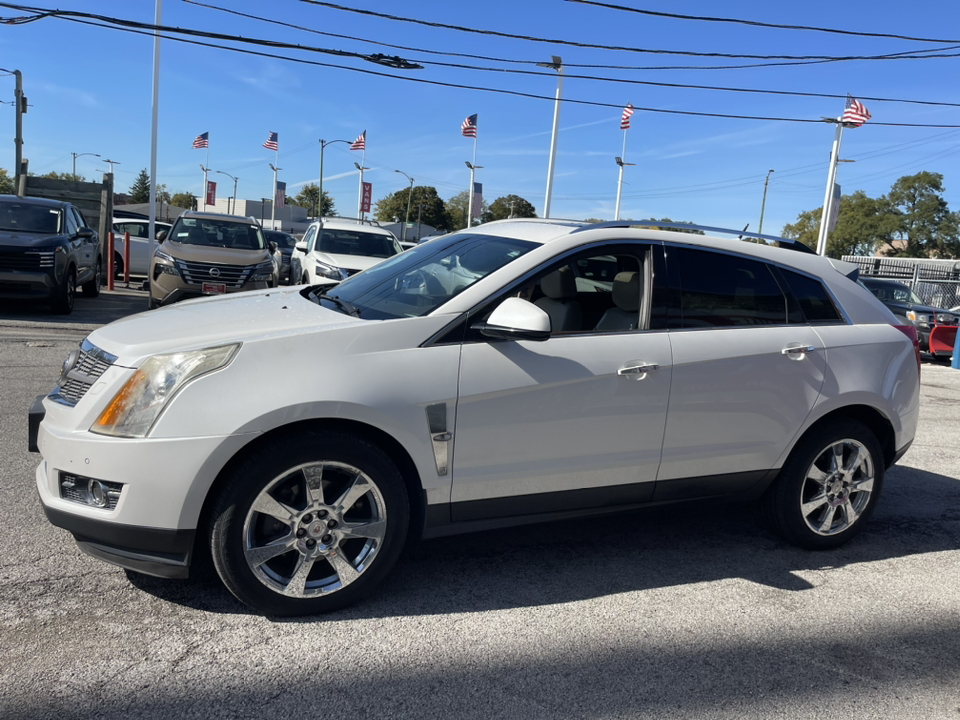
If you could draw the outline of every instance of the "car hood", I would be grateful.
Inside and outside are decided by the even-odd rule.
[[[314,254],[317,260],[331,266],[345,269],[349,271],[357,272],[366,269],[382,262],[388,258],[329,253],[315,252]]]
[[[266,249],[247,249],[225,248],[212,246],[193,245],[167,241],[160,246],[163,251],[177,259],[189,262],[201,262],[228,265],[253,265],[270,259],[270,252]]]
[[[45,246],[62,239],[62,236],[54,234],[16,232],[6,231],[0,231],[0,246],[15,247],[40,247]]]
[[[194,349],[287,334],[307,328],[314,330],[370,323],[317,304],[299,295],[302,288],[255,290],[254,291],[183,301],[161,308],[122,318],[93,332],[89,337],[90,342],[119,358],[118,364],[136,367],[145,358],[151,355]]]

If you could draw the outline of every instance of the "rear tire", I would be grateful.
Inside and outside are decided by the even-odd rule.
[[[786,540],[800,547],[813,550],[828,549],[840,546],[861,532],[875,509],[883,483],[885,463],[881,446],[872,431],[861,422],[851,419],[842,419],[820,427],[802,439],[787,459],[776,482],[767,493],[766,500],[769,515],[775,527]]]
[[[242,602],[263,613],[276,616],[316,615],[341,608],[369,595],[397,562],[408,532],[410,510],[405,485],[395,465],[380,448],[359,437],[335,431],[306,430],[263,446],[230,473],[215,503],[209,535],[213,564],[226,587]]]

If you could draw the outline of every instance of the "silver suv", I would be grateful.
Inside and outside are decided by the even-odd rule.
[[[279,284],[279,269],[273,255],[276,250],[276,243],[266,241],[260,226],[253,218],[212,213],[187,212],[179,217],[169,232],[160,231],[156,237],[161,243],[151,259],[149,273],[149,309],[184,299],[274,287]]]

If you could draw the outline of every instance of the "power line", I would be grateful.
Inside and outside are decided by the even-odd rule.
[[[188,31],[141,24],[153,30],[140,29],[127,26],[126,21],[116,26],[109,18],[103,19],[99,16],[92,20],[76,17],[77,13],[63,13],[56,11],[43,16],[94,26],[145,35],[152,37],[156,35],[174,41],[255,56],[273,58],[301,64],[339,69],[382,77],[443,87],[480,91],[554,102],[555,97],[506,89],[467,85],[384,73],[367,69],[346,66],[233,47],[173,36],[163,33],[174,32],[203,35],[201,31]],[[635,106],[635,109],[653,113],[690,116],[802,123],[819,123],[820,119],[734,114]],[[960,128],[960,125],[947,124],[871,122],[875,126],[900,127]],[[609,103],[571,98],[564,98],[563,103],[622,109],[622,103]],[[1,2],[0,7],[21,7]],[[227,39],[236,39],[230,36],[221,36]],[[251,39],[241,39],[249,43]],[[294,46],[300,49],[304,46]]]
[[[564,46],[649,54],[660,54],[705,57],[738,58],[770,60],[814,60],[837,59],[833,56],[811,55],[765,55],[650,49],[625,46],[585,43],[576,41],[544,38],[533,36],[515,34],[492,30],[486,30],[411,18],[345,6],[321,0],[300,0],[300,2],[342,11],[407,23],[462,32]],[[942,41],[950,44],[959,44],[960,40]]]
[[[714,66],[631,66],[619,65],[564,63],[565,67],[643,71],[664,70],[718,70],[801,65],[860,60],[931,59],[953,56],[948,55],[930,54],[960,49],[960,45],[949,45],[944,47],[868,56],[825,56],[821,59],[789,62],[777,62]],[[376,40],[307,28],[298,25],[193,0],[182,0],[186,3],[262,22],[329,37],[344,39],[413,52],[419,52],[428,54],[534,66],[542,61],[504,58],[448,51],[442,51],[394,44]]]
[[[948,40],[916,37],[898,34],[857,31],[812,26],[780,24],[749,20],[718,17],[686,15],[682,14],[646,10],[592,0],[565,0],[570,2],[645,15],[665,18],[739,24],[750,26],[779,29],[811,31],[853,36],[884,38],[935,43],[960,43],[960,40]]]

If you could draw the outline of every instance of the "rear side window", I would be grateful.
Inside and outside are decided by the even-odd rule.
[[[769,268],[765,263],[737,256],[689,248],[679,248],[678,253],[681,284],[682,319],[678,327],[689,328],[785,324],[787,320],[787,301]]]
[[[840,322],[842,319],[832,300],[821,282],[813,278],[781,268],[780,271],[790,290],[797,301],[808,323]]]

